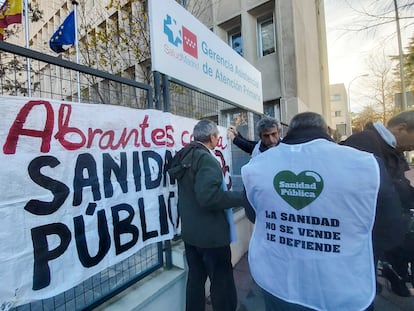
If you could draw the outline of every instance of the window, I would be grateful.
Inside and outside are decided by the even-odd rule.
[[[340,101],[341,99],[341,95],[339,94],[333,94],[335,95],[331,95],[330,100],[333,101]]]
[[[121,11],[122,17],[120,23],[124,24],[122,26],[125,30],[125,35],[130,36],[134,33],[133,31],[132,24],[133,26],[132,12],[132,8],[131,3],[129,3],[122,7]]]
[[[240,126],[247,126],[248,124],[248,122],[247,111],[241,110],[236,110],[230,113],[229,112],[229,117],[231,125],[233,125],[237,127]],[[247,132],[244,134],[247,135]]]
[[[242,39],[241,30],[239,26],[231,31],[228,32],[229,44],[233,50],[235,50],[239,55],[243,56],[243,52]]]
[[[252,113],[250,113],[245,110],[239,108],[230,110],[225,113],[224,118],[229,122],[225,125],[227,126],[231,125],[236,126],[238,132],[244,137],[248,139],[253,139],[254,122],[259,120],[251,118]],[[243,185],[241,177],[241,169],[250,159],[250,155],[237,147],[233,144],[231,153],[232,173],[231,171],[232,178],[232,182],[233,190],[243,190]],[[251,119],[249,122],[249,113]]]
[[[142,26],[145,30],[149,30],[149,26],[148,9],[148,2],[147,0],[143,0],[141,4],[141,6],[139,10],[141,10],[141,13],[138,13],[142,15],[142,16],[140,19],[142,20],[141,24],[143,24]]]
[[[268,101],[263,103],[263,108],[264,114],[270,117],[275,118],[278,120],[281,120],[280,104],[280,100],[278,99],[276,100]]]
[[[108,26],[108,30],[110,37],[111,35],[111,40],[119,45],[120,43],[120,35],[119,37],[120,32],[120,28],[118,18],[118,12],[116,12],[109,18],[110,22]]]
[[[336,127],[336,129],[339,135],[342,136],[346,135],[346,124],[337,124]]]
[[[267,17],[259,18],[258,21],[258,33],[259,45],[258,43],[259,49],[259,56],[262,57],[264,56],[275,52],[275,34],[273,16],[265,16]]]
[[[275,115],[275,107],[273,103],[273,105],[265,104],[264,103],[263,108],[264,115],[271,117],[274,117]]]
[[[180,0],[176,1],[180,4],[181,4],[181,7],[182,5],[185,9],[187,6],[187,0]]]
[[[341,111],[335,111],[335,117],[341,117]]]

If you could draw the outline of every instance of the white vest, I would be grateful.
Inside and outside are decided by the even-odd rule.
[[[259,140],[256,144],[252,152],[251,156],[254,157],[261,153],[260,149],[259,149],[261,144],[261,140]]]
[[[366,309],[375,297],[375,273],[372,243],[372,230],[375,217],[376,203],[379,186],[379,166],[373,155],[349,147],[341,146],[323,139],[317,139],[303,144],[289,145],[282,143],[251,159],[249,163],[242,168],[242,176],[248,198],[256,212],[256,221],[249,248],[249,263],[252,275],[259,286],[280,299],[318,310],[352,311]]]

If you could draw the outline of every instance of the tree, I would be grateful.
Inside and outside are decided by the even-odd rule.
[[[28,88],[26,84],[25,74],[23,74],[27,69],[26,59],[18,56],[2,52],[0,52],[0,83],[1,83],[3,92],[8,95],[22,95],[26,96],[28,92]],[[28,3],[29,13],[29,21],[36,22],[42,19],[43,15],[43,11],[39,9],[39,4],[35,3]],[[23,31],[23,27],[22,24],[12,24],[4,30],[4,39],[16,36],[16,34]],[[32,89],[34,89],[39,85],[33,82]],[[31,66],[31,73],[35,74],[34,68]]]
[[[385,50],[381,52],[377,51],[368,56],[366,60],[368,77],[365,81],[364,93],[370,95],[364,95],[364,99],[367,104],[363,108],[361,112],[353,114],[352,119],[352,123],[353,131],[358,131],[362,130],[364,125],[368,122],[380,121],[385,124],[391,116],[395,114],[396,110],[394,103],[395,85],[395,81],[392,70],[393,61],[391,57],[386,55]]]
[[[110,0],[105,6],[94,5],[95,14],[91,14],[85,10],[86,1],[81,1],[78,9],[80,35],[79,46],[79,51],[82,57],[82,63],[95,68],[149,84],[153,81],[150,65],[150,37],[148,21],[147,1],[132,1]],[[102,102],[109,102],[113,103],[122,102],[122,92],[112,92],[113,96],[107,94],[99,87],[103,82],[91,77],[85,77],[93,87],[81,90],[85,94],[93,92],[100,97]],[[212,14],[204,14],[211,6],[211,1],[185,1],[194,16],[203,16],[207,23]],[[178,93],[182,94],[185,90],[181,87],[174,84],[172,93]],[[110,83],[108,89],[119,87]]]
[[[42,19],[43,17],[43,11],[39,9],[39,4],[37,3],[33,3],[29,2],[28,4],[29,14],[29,20],[32,22],[36,22]],[[22,24],[11,24],[13,25],[9,25],[5,30],[4,28],[4,40],[7,40],[6,39],[14,36],[18,33],[23,31],[23,27]]]
[[[147,1],[132,1],[110,0],[106,6],[97,9],[93,21],[88,11],[82,10],[80,29],[81,31],[80,50],[87,64],[100,67],[110,72],[118,73],[137,64],[139,68],[139,79],[149,84],[152,80],[152,75],[149,69],[150,63],[150,37],[148,19]],[[211,6],[210,1],[186,1],[186,6],[194,16],[201,16],[208,21],[212,14],[204,14]]]
[[[384,123],[395,113],[394,98],[395,91],[394,90],[395,82],[392,73],[392,61],[390,57],[386,55],[383,49],[382,53],[375,52],[366,59],[369,77],[367,84],[367,93],[370,95],[366,98],[370,106],[381,111],[381,121]]]
[[[83,0],[78,11],[79,23],[79,51],[83,64],[127,78],[149,83],[152,78],[149,68],[150,49],[149,40],[148,18],[144,1],[124,1],[114,0],[103,6],[99,2],[94,8],[94,15],[87,11]],[[84,76],[91,88],[83,88],[82,92],[84,96],[89,95],[98,96],[101,102],[116,104],[124,102],[125,93],[131,94],[130,100],[135,102],[130,105],[140,107],[140,99],[129,91],[121,89],[126,87],[107,81],[102,81],[96,77]]]
[[[377,29],[390,24],[394,24],[396,20],[395,13],[395,9],[393,0],[381,0],[359,1],[345,0],[345,2],[355,13],[354,21],[352,24],[345,26],[344,30],[353,32],[370,31],[379,31]],[[400,27],[404,29],[408,28],[414,24],[414,17],[412,13],[414,8],[414,0],[398,0],[397,2],[400,22],[401,21]],[[388,40],[396,35],[396,31],[389,33],[385,40]]]
[[[404,67],[406,76],[407,88],[409,90],[414,91],[414,35],[411,39],[407,48],[407,54],[403,55],[405,56],[405,60]]]
[[[404,61],[404,68],[406,87],[406,91],[414,91],[414,35],[410,40],[408,45],[406,48],[406,52],[403,57]],[[399,67],[400,66],[396,65],[393,70],[394,76],[396,80],[397,85],[396,88],[398,91],[398,85],[400,85],[401,81],[399,73]],[[393,60],[399,59],[398,58],[398,56],[392,56]]]
[[[370,33],[380,31],[380,29],[391,24],[396,24],[396,26],[389,29],[396,29],[383,36],[383,41],[379,45],[384,45],[397,35],[398,41],[399,56],[395,58],[398,62],[396,66],[396,77],[398,78],[394,85],[396,92],[402,93],[403,91],[407,92],[407,84],[405,70],[405,61],[406,59],[403,54],[401,39],[401,31],[409,28],[414,25],[414,16],[412,13],[414,9],[414,0],[374,0],[362,2],[360,1],[356,2],[351,0],[345,0],[348,5],[357,15],[357,21],[345,28],[349,31],[364,32]]]
[[[362,111],[356,114],[353,114],[352,119],[352,132],[355,133],[363,130],[365,125],[369,122],[372,122],[381,121],[382,117],[382,114],[377,111],[372,105],[369,105],[364,107]]]

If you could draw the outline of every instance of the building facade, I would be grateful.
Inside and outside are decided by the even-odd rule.
[[[344,84],[334,84],[330,86],[330,100],[331,112],[332,128],[336,131],[336,135],[338,139],[345,136],[347,137],[352,134],[351,121],[350,114],[348,106],[348,95],[345,88]]]
[[[308,111],[313,111],[323,114],[330,123],[330,113],[328,97],[328,69],[323,1],[256,1],[223,0],[212,2],[213,12],[213,31],[260,71],[262,75],[264,110],[266,114],[274,115],[283,122],[288,123],[293,115],[299,112]]]
[[[262,75],[263,101],[264,113],[276,117],[286,124],[297,112],[314,111],[323,114],[329,123],[331,115],[329,101],[329,84],[324,9],[323,0],[250,0],[246,1],[234,0],[180,0],[179,2],[237,52],[260,71]],[[147,20],[145,14],[147,6],[146,1],[138,1],[80,0],[77,9],[77,16],[80,63],[135,79],[152,83]],[[43,19],[29,25],[30,48],[42,52],[55,55],[49,48],[48,43],[51,36],[74,7],[71,0],[58,0],[50,1],[33,0],[43,12]],[[235,111],[221,117],[231,123],[237,123],[238,119],[253,119],[255,118],[241,107],[240,112]],[[75,59],[73,50],[56,56],[71,60]],[[254,138],[254,129],[251,125],[247,134],[249,138]],[[17,40],[20,44],[25,45],[23,33]],[[94,90],[82,90],[89,95]]]

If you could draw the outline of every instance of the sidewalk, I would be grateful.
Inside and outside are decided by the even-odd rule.
[[[234,275],[239,303],[237,311],[260,311],[264,310],[264,304],[259,287],[255,283],[251,277],[246,253],[238,263],[234,266]],[[376,296],[374,304],[375,304],[375,311],[414,311],[414,296],[409,298],[396,296],[387,287],[387,281],[379,276],[378,280],[383,286],[382,292]],[[405,175],[410,179],[412,185],[414,186],[414,167]],[[213,311],[211,306],[208,302],[206,306],[206,311]]]
[[[239,306],[237,311],[259,311],[264,310],[264,303],[258,286],[254,283],[250,274],[247,257],[247,252],[234,268],[234,274],[239,302]],[[408,298],[396,296],[388,290],[384,279],[379,278],[379,282],[384,285],[381,294],[377,295],[375,301],[375,311],[410,311],[414,310],[414,297],[410,297]],[[211,306],[205,310],[210,311],[212,310]]]
[[[247,257],[247,252],[234,268],[234,274],[239,302],[239,307],[237,311],[259,311],[264,310],[264,303],[258,286],[254,283],[250,274]],[[414,297],[408,297],[410,298],[395,296],[387,287],[386,280],[380,277],[378,280],[383,286],[382,292],[375,297],[375,311],[414,311]],[[406,173],[407,178],[409,178],[414,187],[414,167],[411,167],[410,171]]]
[[[247,256],[247,252],[234,268],[234,275],[239,303],[238,311],[258,311],[265,310],[264,302],[262,298],[260,289],[253,280],[250,273]]]

